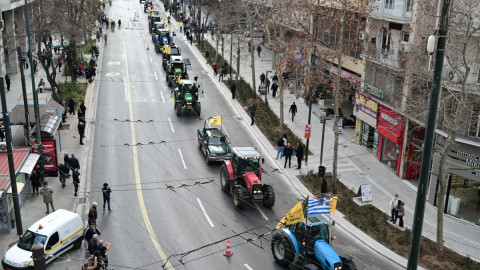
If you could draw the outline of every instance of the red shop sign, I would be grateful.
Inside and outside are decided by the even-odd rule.
[[[377,132],[386,137],[395,143],[400,144],[403,140],[403,134],[404,130],[405,122],[404,116],[400,114],[385,106],[381,105],[379,111]]]

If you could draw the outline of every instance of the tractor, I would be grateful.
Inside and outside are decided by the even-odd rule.
[[[230,159],[225,161],[220,170],[220,180],[222,189],[233,194],[233,202],[236,209],[240,210],[244,208],[249,200],[259,201],[262,200],[265,207],[270,208],[274,206],[275,202],[275,193],[273,187],[266,184],[262,184],[261,179],[261,156],[254,147],[234,147],[232,150],[232,155]]]
[[[152,41],[153,41],[155,45],[155,49],[156,53],[162,53],[163,46],[168,43],[173,42],[173,34],[168,29],[162,28],[154,28],[152,34]]]
[[[151,0],[146,0],[144,3],[144,13],[147,13],[148,11],[148,7],[151,6],[153,7],[153,4]]]
[[[325,269],[326,270],[357,270],[350,256],[339,257],[330,245],[331,241],[335,239],[331,234],[331,227],[335,225],[335,222],[327,219],[323,214],[311,214],[306,217],[305,221],[285,226],[275,232],[271,242],[271,248],[273,256],[277,264],[284,266],[292,265],[297,255],[297,260],[296,264],[300,269],[311,270]]]
[[[181,56],[181,49],[174,44],[173,43],[171,44],[166,46],[165,49],[162,54],[162,65],[164,70],[166,71],[167,69],[167,65],[168,65],[170,61],[172,56]]]
[[[189,66],[189,59],[184,59],[183,60],[181,56],[172,56],[171,59],[166,68],[167,73],[166,75],[166,79],[169,87],[176,86],[176,84],[179,80],[179,75],[181,80],[182,79],[188,79],[187,66]]]
[[[161,22],[161,18],[158,14],[157,16],[151,16],[149,19],[149,32],[152,33],[154,29],[155,28],[156,28],[156,23],[160,23]],[[165,27],[164,26],[164,22],[162,26],[161,28]],[[160,27],[157,26],[159,29]]]
[[[174,108],[178,117],[181,117],[182,112],[189,111],[193,111],[198,118],[201,112],[201,105],[199,101],[200,97],[204,98],[203,88],[201,84],[194,80],[187,80],[183,79],[177,83],[175,88],[171,91],[171,95],[174,99]]]

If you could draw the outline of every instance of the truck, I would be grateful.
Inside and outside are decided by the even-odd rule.
[[[200,117],[201,109],[201,104],[198,99],[204,97],[203,86],[195,80],[182,79],[177,83],[175,88],[171,91],[171,95],[174,99],[174,108],[178,117],[181,117],[182,113],[187,112],[192,112],[198,117]]]
[[[206,163],[208,164],[215,161],[222,161],[231,159],[232,153],[229,144],[230,143],[226,135],[220,129],[216,128],[208,128],[204,127],[197,130],[198,145],[201,150],[205,155]]]

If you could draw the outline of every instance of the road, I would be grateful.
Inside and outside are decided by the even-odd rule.
[[[273,209],[266,209],[260,204],[251,205],[243,211],[238,211],[233,208],[231,196],[221,190],[219,183],[219,164],[207,165],[204,156],[197,146],[196,129],[203,127],[205,118],[223,115],[223,128],[230,138],[233,146],[256,146],[255,138],[246,131],[246,124],[228,103],[227,97],[219,92],[217,78],[203,69],[202,60],[192,50],[182,33],[175,37],[175,42],[182,50],[182,57],[191,59],[192,65],[191,78],[197,75],[205,90],[200,118],[193,116],[176,117],[161,62],[161,56],[156,54],[147,27],[146,15],[138,1],[113,1],[108,17],[115,20],[122,19],[122,29],[108,33],[109,37],[103,56],[99,85],[95,126],[90,184],[90,202],[99,201],[99,214],[98,225],[102,233],[102,239],[113,243],[108,257],[115,269],[159,269],[163,266],[172,269],[283,269],[274,262],[270,249],[271,235],[258,236],[273,229],[279,220],[303,197],[283,174],[273,171],[275,165],[266,158],[263,167],[267,172],[261,180],[275,187],[277,201]],[[359,269],[393,269],[398,268],[383,257],[365,248],[348,234],[338,230],[333,233],[338,237],[333,246],[340,255],[348,254],[352,255]],[[84,256],[82,251],[69,253],[70,260],[60,260],[52,265],[52,269],[77,269]],[[102,199],[101,188],[106,181],[112,188],[112,212],[102,212]],[[233,256],[229,258],[223,256],[227,243],[229,239]],[[138,13],[139,22],[131,21]]]

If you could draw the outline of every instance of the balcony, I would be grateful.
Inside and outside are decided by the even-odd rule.
[[[413,0],[378,0],[372,3],[373,12],[372,10],[371,15],[374,19],[375,18],[384,20],[398,23],[403,24],[411,23],[412,11]]]
[[[451,89],[459,89],[461,86],[462,82],[462,78],[458,76],[450,66],[444,66],[444,68],[442,74],[443,83],[448,87]],[[472,68],[472,71],[468,77],[466,81],[466,89],[478,93],[478,88],[480,84],[480,75],[474,71],[476,70]],[[461,71],[462,74],[465,71]]]
[[[366,51],[364,55],[368,60],[376,63],[381,65],[385,65],[395,69],[403,68],[400,65],[399,56],[397,51],[395,49],[397,48],[391,48],[388,50],[384,49],[373,44],[366,44]]]

